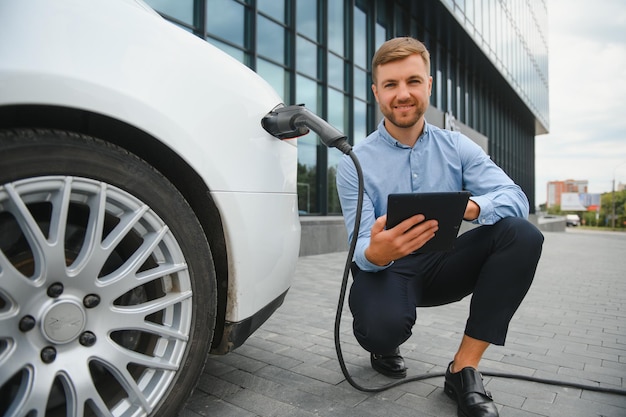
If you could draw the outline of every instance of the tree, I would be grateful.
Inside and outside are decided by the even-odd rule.
[[[621,229],[625,228],[624,222],[626,221],[626,190],[622,190],[620,191],[610,192],[602,194],[601,199],[601,211],[605,213],[604,217],[605,221],[605,226],[610,227],[612,222],[613,204],[615,208],[615,227]]]

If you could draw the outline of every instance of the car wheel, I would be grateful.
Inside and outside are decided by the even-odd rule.
[[[0,132],[0,416],[174,416],[189,396],[203,368],[213,334],[216,306],[216,280],[209,246],[194,212],[172,184],[144,161],[116,146],[87,136],[57,131],[14,130]]]

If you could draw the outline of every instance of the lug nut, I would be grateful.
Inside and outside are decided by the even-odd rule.
[[[96,342],[96,335],[89,331],[84,331],[79,337],[79,343],[85,347],[89,347],[93,346]]]
[[[35,327],[36,323],[36,321],[32,316],[28,315],[22,318],[19,323],[19,327],[20,331],[25,332],[27,332],[31,330]]]
[[[48,347],[43,348],[41,352],[40,356],[42,360],[45,364],[49,364],[53,362],[56,358],[56,353],[57,355],[56,349],[50,346],[46,346]]]
[[[100,304],[100,298],[98,295],[94,294],[89,294],[84,297],[83,302],[84,306],[87,308],[93,308]]]
[[[63,293],[64,289],[63,284],[56,282],[58,283],[54,283],[49,286],[47,291],[47,295],[52,298],[56,298],[58,297]]]

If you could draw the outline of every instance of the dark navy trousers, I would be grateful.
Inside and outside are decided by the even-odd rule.
[[[465,335],[500,346],[504,344],[510,321],[530,288],[542,250],[543,235],[531,222],[520,218],[505,218],[493,225],[477,227],[459,236],[452,251],[409,255],[395,262],[386,269],[375,273],[362,271],[353,262],[352,269],[353,282],[350,290],[349,305],[354,318],[353,325],[355,337],[364,349],[373,353],[383,353],[391,352],[411,336],[416,317],[416,308],[441,305],[454,302],[472,294]]]

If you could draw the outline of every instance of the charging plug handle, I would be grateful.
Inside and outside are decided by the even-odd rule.
[[[274,136],[280,139],[288,139],[304,135],[308,133],[309,129],[315,132],[319,136],[321,141],[328,147],[335,147],[345,154],[349,154],[352,148],[348,142],[346,136],[327,122],[309,110],[303,105],[294,105],[286,106],[280,105],[274,109],[263,118],[261,123],[264,129]]]

